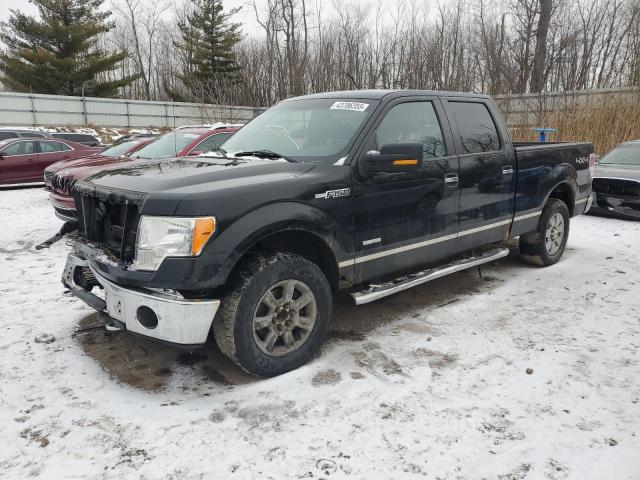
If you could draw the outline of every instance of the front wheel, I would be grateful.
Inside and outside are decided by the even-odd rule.
[[[529,263],[541,266],[548,266],[554,264],[559,261],[564,252],[569,235],[570,217],[569,211],[567,206],[563,201],[554,198],[550,198],[544,208],[541,215],[538,226],[536,231],[523,235],[520,239],[520,250],[523,260]]]
[[[223,299],[214,323],[214,336],[221,351],[246,371],[257,376],[270,377],[295,369],[307,362],[321,344],[328,330],[333,300],[328,281],[322,271],[317,265],[298,255],[286,253],[276,253],[266,256],[257,256],[246,260],[233,277],[229,294]]]

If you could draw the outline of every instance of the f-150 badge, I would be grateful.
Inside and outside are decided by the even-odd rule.
[[[331,190],[321,193],[315,195],[315,199],[328,199],[346,197],[350,196],[350,188],[342,188],[344,189]]]

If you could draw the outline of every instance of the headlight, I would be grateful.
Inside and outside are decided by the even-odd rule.
[[[215,230],[216,222],[214,217],[189,218],[173,217],[142,216],[139,225],[136,246],[136,254],[133,266],[138,270],[157,270],[164,258],[169,257],[183,257],[199,255],[207,242]]]

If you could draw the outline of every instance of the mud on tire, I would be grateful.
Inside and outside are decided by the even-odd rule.
[[[547,202],[542,212],[536,231],[521,236],[519,242],[521,255],[524,261],[528,263],[540,266],[548,266],[554,264],[559,261],[563,254],[565,249],[569,233],[570,221],[570,216],[568,206],[562,201],[551,197]]]
[[[262,377],[275,376],[297,368],[307,362],[320,346],[328,331],[333,303],[332,292],[326,277],[317,265],[299,255],[287,253],[274,253],[246,258],[230,280],[230,287],[222,301],[214,320],[213,331],[217,344],[222,352],[247,372]]]

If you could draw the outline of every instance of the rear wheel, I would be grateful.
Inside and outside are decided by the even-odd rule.
[[[548,266],[554,264],[559,261],[564,252],[569,234],[570,218],[568,207],[563,201],[554,198],[550,198],[544,208],[541,215],[536,231],[521,236],[520,241],[520,251],[523,259],[529,263],[541,266]]]
[[[275,376],[294,369],[307,362],[321,344],[328,330],[332,307],[332,293],[325,275],[317,265],[298,255],[285,253],[275,253],[270,255],[253,257],[245,261],[234,276],[229,294],[223,299],[214,323],[214,336],[222,352],[249,373],[265,377]]]

